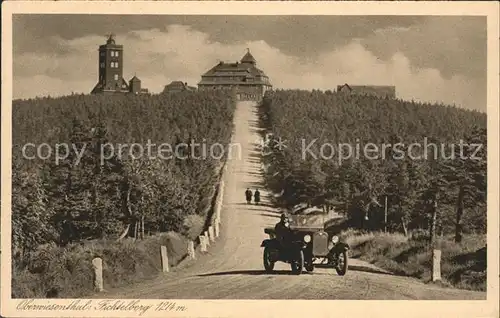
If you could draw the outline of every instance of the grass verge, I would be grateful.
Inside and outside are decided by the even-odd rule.
[[[160,245],[166,245],[170,266],[176,266],[187,254],[187,238],[175,232],[169,232],[164,234],[148,237],[141,241],[125,240],[118,242],[101,240],[97,241],[91,241],[86,244],[75,244],[63,248],[54,246],[41,247],[30,255],[26,267],[13,260],[12,281],[12,298],[78,298],[93,293],[93,278],[92,259],[100,256],[103,260],[103,271],[104,289],[122,286],[156,276],[161,270]]]
[[[341,238],[351,246],[351,257],[359,258],[398,275],[415,277],[427,282],[431,282],[432,258],[432,252],[427,243],[427,237],[414,235],[408,238],[401,234],[376,232],[364,233],[360,231],[349,229],[341,233]],[[469,235],[464,237],[463,243],[456,243],[449,237],[439,238],[437,243],[442,252],[441,265],[442,284],[446,286],[479,291],[486,291],[486,237],[482,235]]]

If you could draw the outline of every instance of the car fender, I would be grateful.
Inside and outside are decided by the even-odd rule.
[[[349,250],[350,248],[348,244],[343,242],[339,242],[333,246],[331,250],[332,252],[339,253]]]
[[[278,243],[276,239],[266,239],[264,240],[263,240],[260,246],[263,247],[267,247],[276,248],[278,247]]]
[[[292,246],[297,250],[302,250],[306,248],[307,248],[307,243],[306,243],[302,241],[294,241],[296,242],[292,242],[291,245]]]

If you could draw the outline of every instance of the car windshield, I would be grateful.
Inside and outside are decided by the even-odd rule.
[[[289,219],[290,223],[291,226],[296,227],[323,227],[324,225],[325,220],[325,216],[324,214],[314,213],[315,214],[311,214],[303,215],[304,214],[291,215]]]

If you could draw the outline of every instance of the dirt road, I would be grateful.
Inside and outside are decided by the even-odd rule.
[[[424,284],[415,279],[394,276],[382,273],[368,263],[357,260],[351,260],[348,273],[343,277],[338,276],[333,269],[317,269],[312,273],[305,273],[299,276],[290,275],[290,267],[282,263],[276,264],[276,274],[266,274],[263,270],[261,241],[267,237],[263,231],[263,227],[276,224],[280,213],[275,209],[267,206],[267,192],[261,186],[259,153],[256,143],[259,139],[256,105],[250,102],[240,102],[235,113],[235,132],[232,142],[241,144],[242,156],[229,161],[224,179],[225,183],[224,202],[222,213],[221,236],[215,245],[210,246],[208,255],[199,255],[196,261],[184,264],[182,268],[149,281],[100,294],[98,298],[199,299],[469,299],[486,299],[486,293],[441,288],[436,286]],[[244,190],[248,187],[253,191],[259,186],[263,205],[259,206],[245,204]]]

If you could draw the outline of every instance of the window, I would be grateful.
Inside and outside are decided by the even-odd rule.
[[[119,55],[119,51],[115,51],[115,56],[118,57]]]
[[[118,62],[115,62],[115,68],[118,68]]]
[[[102,68],[106,67],[105,66],[105,63],[101,63],[100,66]]]
[[[111,68],[114,68],[114,62],[111,62],[110,65]]]
[[[115,51],[111,51],[111,57],[114,57],[115,55]]]
[[[105,56],[105,52],[101,51],[100,54],[100,56],[104,57]]]
[[[114,80],[117,81],[118,80],[118,76],[116,73],[114,76]]]

